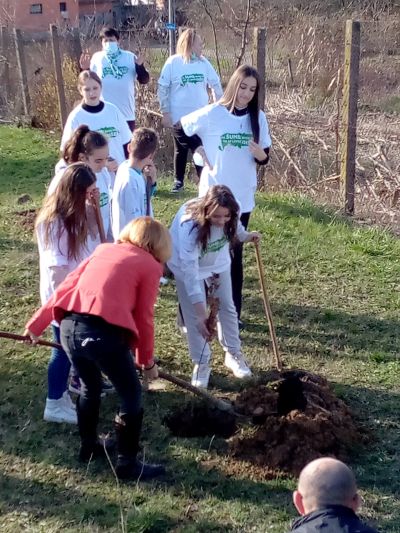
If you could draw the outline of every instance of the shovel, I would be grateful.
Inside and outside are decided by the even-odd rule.
[[[226,401],[215,397],[206,391],[195,387],[181,378],[176,377],[162,370],[158,370],[158,374],[160,378],[188,391],[205,400],[220,410],[223,411],[229,412],[236,415],[231,404]],[[0,331],[0,337],[31,343],[31,337]],[[38,345],[60,349],[63,349],[60,344],[39,339],[36,343]],[[140,366],[136,367],[140,370]]]

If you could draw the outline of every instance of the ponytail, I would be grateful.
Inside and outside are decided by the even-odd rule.
[[[66,144],[63,153],[63,158],[67,164],[79,162],[79,155],[83,154],[87,156],[92,154],[95,149],[107,146],[108,142],[104,135],[95,131],[91,131],[87,125],[81,125],[76,129],[71,137]]]

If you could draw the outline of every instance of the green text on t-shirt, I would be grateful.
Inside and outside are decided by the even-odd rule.
[[[99,203],[100,207],[102,207],[106,206],[109,202],[109,198],[107,193],[103,192],[101,193],[100,194]]]
[[[226,236],[224,234],[222,237],[214,241],[208,243],[207,246],[206,250],[202,250],[200,254],[200,258],[204,257],[207,253],[215,253],[219,251],[225,246],[228,241]]]
[[[238,148],[247,147],[252,137],[252,134],[244,133],[226,133],[221,136],[219,150],[223,151],[225,147],[230,146],[236,147]]]
[[[193,84],[202,83],[204,80],[204,74],[200,73],[195,73],[191,74],[188,74],[182,75],[181,80],[181,86],[185,86],[188,84]]]
[[[115,127],[111,126],[109,127],[104,127],[99,129],[98,131],[99,131],[105,135],[110,138],[114,138],[117,137],[119,132]]]
[[[106,76],[111,76],[117,79],[121,79],[128,71],[128,67],[124,66],[119,66],[115,65],[114,67],[104,67],[102,72],[102,76],[103,80]]]

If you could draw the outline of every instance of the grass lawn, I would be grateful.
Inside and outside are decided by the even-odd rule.
[[[187,398],[182,391],[169,387],[145,395],[144,449],[148,457],[165,461],[171,474],[165,481],[149,484],[128,484],[118,488],[109,467],[94,463],[83,469],[76,460],[78,437],[76,427],[44,423],[42,417],[46,392],[46,372],[49,350],[28,347],[0,339],[0,530],[6,532],[28,531],[67,532],[127,531],[132,532],[286,532],[296,513],[290,501],[295,479],[261,480],[250,475],[245,465],[232,476],[231,459],[227,456],[225,442],[217,438],[182,439],[172,436],[162,422],[163,417]],[[360,227],[335,216],[299,196],[259,195],[251,227],[264,233],[262,248],[277,333],[287,366],[295,366],[319,373],[334,382],[336,393],[347,402],[370,437],[369,445],[355,450],[349,459],[358,479],[364,503],[361,515],[388,533],[400,531],[400,460],[399,385],[400,363],[397,353],[400,324],[399,319],[400,241],[379,229]],[[0,127],[0,329],[19,333],[38,302],[38,255],[32,237],[32,210],[39,206],[57,156],[58,139],[34,130]],[[254,251],[249,244],[246,253],[246,283],[243,318],[250,324],[243,334],[244,350],[257,373],[273,364],[258,282]],[[167,370],[188,379],[190,367],[185,344],[174,327],[176,304],[173,283],[163,288],[157,305],[156,352]],[[160,181],[154,208],[157,217],[168,223],[183,199],[194,195],[194,188],[178,198],[169,193],[171,180]],[[224,371],[221,348],[215,345],[213,391],[236,390],[241,386]],[[117,399],[110,397],[103,401],[101,427],[109,430]],[[17,199],[24,194],[31,196],[27,203],[19,204]]]

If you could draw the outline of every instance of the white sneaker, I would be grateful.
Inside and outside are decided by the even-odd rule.
[[[228,352],[225,353],[225,366],[233,372],[234,376],[241,379],[249,377],[252,375],[251,369],[249,367],[242,352],[238,351],[235,355]]]
[[[194,387],[207,389],[211,370],[209,366],[206,362],[205,364],[195,364],[193,370],[191,383]]]
[[[64,423],[77,424],[77,417],[76,410],[69,407],[66,402],[68,401],[64,396],[59,399],[55,400],[50,399],[46,399],[46,404],[43,419],[48,422]]]
[[[62,397],[64,399],[64,403],[67,408],[71,410],[76,411],[76,406],[72,400],[71,396],[69,395],[68,391],[65,391]]]

